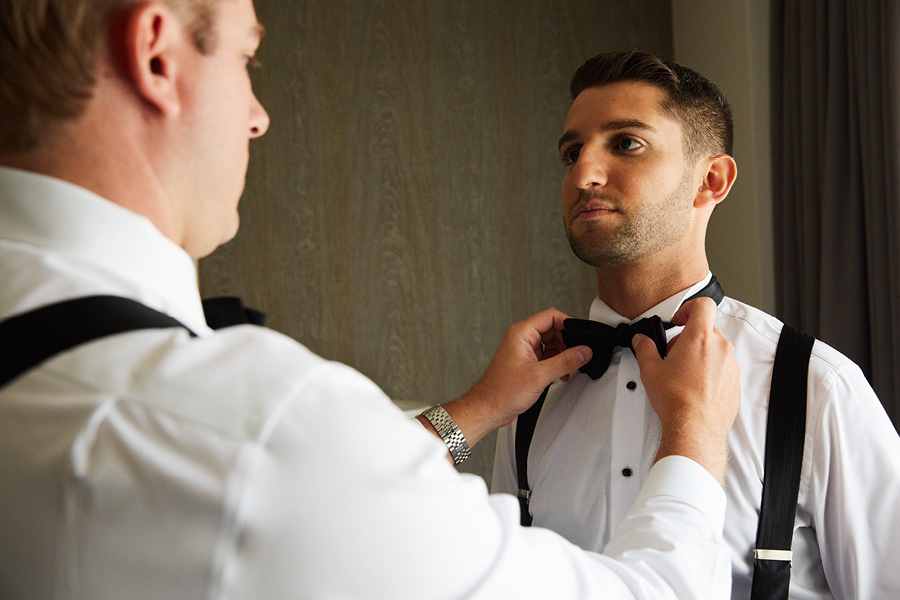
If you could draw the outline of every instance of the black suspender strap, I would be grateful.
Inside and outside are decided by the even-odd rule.
[[[517,418],[515,436],[515,445],[518,491],[517,495],[520,506],[520,524],[526,527],[531,526],[533,519],[529,507],[531,492],[527,478],[527,462],[528,454],[537,421],[550,386],[546,387],[537,401],[526,411]]]
[[[785,324],[782,330],[775,356],[768,409],[762,499],[754,559],[751,600],[787,600],[790,583],[791,549],[804,446],[807,398],[807,382],[809,361],[815,338]]]
[[[0,323],[0,387],[53,356],[79,345],[102,337],[139,329],[181,327],[187,329],[183,324],[171,317],[130,299],[116,296],[89,296],[49,305],[10,318]],[[191,336],[197,336],[188,329]]]

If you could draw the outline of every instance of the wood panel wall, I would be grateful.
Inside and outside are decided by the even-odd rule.
[[[550,305],[583,317],[596,293],[592,270],[570,254],[562,226],[560,192],[562,172],[555,146],[569,105],[568,80],[581,62],[601,51],[638,48],[670,58],[672,43],[671,1],[569,0],[256,0],[257,13],[268,32],[258,55],[264,66],[253,77],[258,96],[271,114],[270,133],[251,144],[251,165],[240,209],[242,222],[239,237],[199,263],[203,295],[235,294],[270,314],[270,324],[324,356],[350,364],[371,378],[395,399],[439,402],[460,395],[480,376],[508,324]],[[490,478],[494,437],[484,440],[464,468]]]

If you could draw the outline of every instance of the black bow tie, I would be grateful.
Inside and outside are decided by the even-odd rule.
[[[661,357],[666,358],[667,340],[665,330],[674,326],[671,322],[663,322],[657,315],[652,317],[639,319],[631,324],[623,323],[615,327],[594,321],[579,319],[566,319],[561,333],[566,346],[586,345],[590,347],[593,354],[592,359],[578,370],[595,380],[602,376],[609,366],[615,347],[626,347],[632,350],[631,339],[638,333],[646,335],[653,340]],[[719,304],[724,297],[724,292],[713,275],[708,284],[698,292],[685,300],[685,302],[701,297],[709,297]]]
[[[667,340],[663,321],[657,316],[640,319],[630,324],[622,323],[615,327],[594,321],[578,319],[565,319],[562,334],[566,347],[581,345],[589,346],[593,353],[591,360],[579,369],[595,380],[604,374],[609,366],[615,347],[625,347],[633,349],[631,341],[634,336],[639,333],[646,335],[653,340],[661,357],[666,357]]]
[[[243,324],[265,325],[267,317],[264,313],[244,306],[242,300],[236,297],[216,297],[202,301],[205,318],[210,328],[216,329]]]

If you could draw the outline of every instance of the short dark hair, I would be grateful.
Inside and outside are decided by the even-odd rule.
[[[684,132],[685,153],[693,159],[704,153],[714,155],[723,153],[731,155],[733,151],[733,125],[731,108],[726,98],[715,84],[693,70],[640,51],[601,53],[585,62],[575,73],[570,83],[570,92],[573,100],[585,89],[622,81],[640,81],[659,88],[667,95],[660,108],[681,124]]]

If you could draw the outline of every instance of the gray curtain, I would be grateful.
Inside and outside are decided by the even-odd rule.
[[[772,41],[773,215],[778,316],[832,345],[860,364],[896,426],[900,426],[900,193],[900,137],[898,131],[900,104],[900,81],[898,0],[772,0]]]

